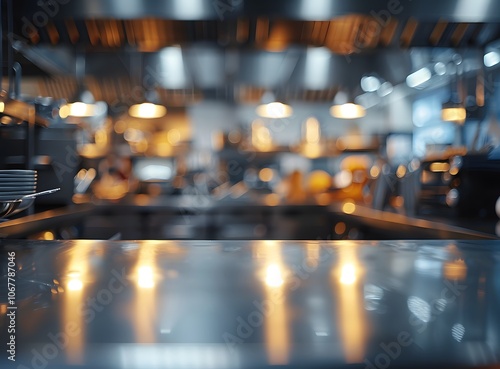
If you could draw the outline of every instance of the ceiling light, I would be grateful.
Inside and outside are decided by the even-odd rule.
[[[330,109],[330,113],[333,117],[343,119],[354,119],[364,117],[366,113],[365,107],[361,105],[354,102],[354,98],[353,100],[346,91],[341,90],[336,93],[333,103],[333,105]]]
[[[432,76],[431,71],[427,68],[423,68],[411,74],[406,78],[406,82],[409,87],[413,88],[417,87],[430,80]]]
[[[335,105],[330,108],[330,114],[334,117],[342,119],[354,119],[363,117],[366,115],[366,111],[364,107],[360,105],[352,103],[346,103],[341,105]]]
[[[446,74],[446,65],[442,62],[437,62],[434,66],[434,71],[435,71],[437,75],[441,76]]]
[[[464,124],[466,117],[466,110],[464,106],[458,103],[448,102],[443,105],[441,113],[442,119],[444,121],[452,122],[460,124]]]
[[[81,102],[74,102],[76,103],[71,103],[63,105],[60,109],[59,113],[60,117],[64,119],[68,117],[90,117],[95,115],[95,104],[88,104]]]
[[[441,116],[442,120],[444,121],[456,123],[462,125],[465,121],[467,117],[467,112],[465,107],[463,98],[461,95],[460,91],[463,91],[463,82],[461,78],[462,72],[461,63],[462,65],[462,57],[458,54],[454,56],[454,61],[456,70],[455,79],[451,84],[450,99],[442,105]]]
[[[271,103],[259,105],[256,110],[258,115],[265,118],[278,119],[290,117],[293,113],[293,110],[291,106],[278,102],[271,102]]]
[[[69,117],[83,118],[90,117],[97,115],[102,110],[96,105],[94,97],[90,91],[82,88],[80,90],[76,95],[72,103],[68,103],[60,107],[59,114],[62,119],[65,119]]]
[[[484,55],[484,65],[487,67],[491,67],[496,65],[500,63],[500,53],[496,51],[492,51],[487,53]]]
[[[129,109],[129,115],[135,118],[150,119],[159,118],[163,117],[167,112],[167,109],[163,105],[155,104],[148,102],[132,105]]]
[[[71,102],[60,107],[59,115],[62,119],[71,118],[86,118],[98,115],[102,113],[102,104],[97,105],[93,94],[84,86],[85,66],[85,56],[81,54],[77,56],[75,67],[77,84],[77,91]],[[75,121],[67,121],[67,123],[78,123]]]
[[[374,92],[378,90],[381,86],[381,82],[380,81],[377,77],[373,76],[365,76],[361,78],[361,88],[366,92]]]

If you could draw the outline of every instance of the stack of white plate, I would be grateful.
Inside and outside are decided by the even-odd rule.
[[[36,192],[37,178],[37,172],[34,170],[0,170],[0,202],[16,200],[26,195],[34,194]]]

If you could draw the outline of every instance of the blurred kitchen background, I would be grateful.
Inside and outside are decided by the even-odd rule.
[[[206,239],[391,239],[414,238],[495,238],[500,236],[500,122],[500,72],[500,3],[492,0],[464,1],[423,1],[225,0],[168,0],[154,1],[123,0],[21,0],[2,2],[2,85],[0,129],[0,169],[37,169],[39,190],[60,187],[58,194],[37,198],[35,205],[0,225],[7,236],[39,238]]]

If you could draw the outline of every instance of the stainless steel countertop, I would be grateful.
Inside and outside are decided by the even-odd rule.
[[[298,367],[331,367],[352,364],[365,368],[403,367],[411,363],[417,366],[500,366],[500,241],[300,241],[36,241],[0,240],[2,271],[6,275],[9,252],[15,252],[16,316],[16,363],[8,361],[6,350],[8,319],[6,276],[2,280],[0,295],[2,349],[0,368],[27,368],[243,368],[282,364]]]

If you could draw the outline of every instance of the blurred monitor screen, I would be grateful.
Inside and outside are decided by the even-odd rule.
[[[157,158],[139,158],[134,161],[133,170],[136,178],[141,181],[169,181],[174,177],[175,173],[174,163],[171,159]]]

